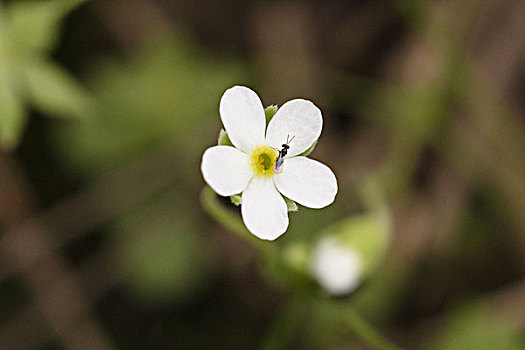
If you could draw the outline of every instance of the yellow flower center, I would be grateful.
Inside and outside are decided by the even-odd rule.
[[[274,168],[275,162],[279,154],[278,151],[271,147],[265,145],[257,147],[252,153],[251,158],[251,164],[254,171],[256,175],[263,176],[270,176],[274,175]]]

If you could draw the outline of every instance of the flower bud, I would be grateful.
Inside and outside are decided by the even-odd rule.
[[[315,246],[310,260],[309,271],[313,278],[330,294],[339,295],[349,294],[357,288],[363,280],[369,276],[375,269],[384,256],[390,241],[390,216],[384,212],[376,212],[357,216],[346,219],[326,229],[323,236]]]

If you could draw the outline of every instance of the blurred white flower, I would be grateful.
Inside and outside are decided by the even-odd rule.
[[[348,294],[357,288],[361,281],[361,274],[363,265],[363,261],[360,253],[349,245],[345,245],[339,241],[337,237],[331,236],[326,236],[319,242],[314,251],[310,267],[310,271],[313,276],[324,289],[331,294],[338,295],[343,295]]]
[[[242,204],[241,211],[244,222],[249,231],[261,239],[274,240],[286,231],[289,223],[287,208],[283,195],[306,207],[321,208],[333,203],[337,190],[337,180],[331,169],[319,162],[299,155],[307,150],[319,138],[322,127],[322,113],[311,101],[296,99],[287,102],[279,109],[266,127],[266,120],[263,106],[257,94],[247,87],[235,86],[226,91],[220,100],[220,116],[225,129],[234,147],[226,146],[216,146],[208,148],[203,154],[201,169],[204,179],[215,192],[223,196],[231,196],[242,192]],[[284,154],[276,164],[278,158]]]

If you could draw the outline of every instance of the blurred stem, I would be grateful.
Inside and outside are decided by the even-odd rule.
[[[201,191],[201,201],[203,209],[219,223],[250,243],[268,257],[274,251],[269,243],[256,238],[247,230],[239,216],[221,204],[217,196],[212,189],[207,186]],[[339,323],[347,327],[366,343],[375,349],[382,350],[399,350],[401,349],[392,344],[362,318],[354,311],[350,309],[341,307],[341,305],[332,300],[321,297],[316,297],[320,304],[330,311],[330,315],[333,315]],[[285,348],[304,313],[304,307],[303,298],[298,297],[294,297],[284,306],[269,335],[262,349],[274,349]]]
[[[289,299],[281,309],[277,319],[272,322],[272,326],[266,339],[262,347],[263,350],[286,349],[289,348],[289,344],[299,325],[301,320],[305,314],[306,309],[302,297],[291,296]]]
[[[356,335],[369,345],[377,349],[388,350],[400,350],[400,348],[391,343],[382,335],[374,328],[362,318],[358,313],[351,309],[347,309],[341,316],[343,323],[354,331]]]
[[[270,243],[259,239],[252,235],[246,228],[240,217],[230,210],[222,205],[214,191],[209,186],[205,186],[202,191],[200,198],[203,209],[220,224],[239,236],[242,239],[246,241],[265,255],[271,254],[272,250]]]
[[[393,344],[381,334],[371,325],[359,315],[356,311],[351,308],[343,306],[335,300],[326,299],[320,304],[329,311],[332,316],[341,324],[349,329],[366,344],[375,349],[380,350],[400,350],[402,349]]]

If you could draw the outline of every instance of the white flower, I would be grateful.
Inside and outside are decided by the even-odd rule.
[[[343,245],[336,237],[328,236],[322,239],[317,246],[314,251],[310,269],[312,275],[325,290],[334,295],[344,295],[353,291],[361,283],[362,261],[360,253],[355,249],[347,245]]]
[[[331,169],[319,162],[299,155],[304,152],[319,138],[322,127],[321,111],[311,102],[303,99],[295,99],[287,102],[278,110],[266,128],[266,120],[263,106],[257,94],[247,87],[235,86],[226,91],[220,100],[220,116],[225,129],[234,147],[226,146],[216,146],[208,148],[203,154],[201,169],[204,179],[215,192],[224,197],[242,193],[242,202],[241,211],[244,222],[249,231],[261,239],[274,240],[286,231],[289,223],[287,208],[283,195],[306,207],[321,208],[333,203],[337,190],[337,180]],[[282,167],[282,172],[276,174],[274,167],[283,144],[293,137]]]

